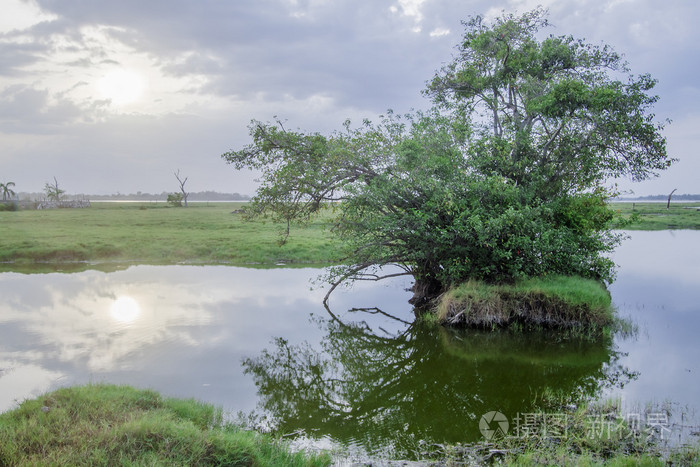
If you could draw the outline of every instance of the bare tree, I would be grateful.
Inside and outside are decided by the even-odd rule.
[[[677,189],[675,189],[669,194],[667,204],[667,209],[671,208],[670,207],[671,198],[675,191],[677,191]]]
[[[184,203],[184,206],[187,207],[188,205],[187,200],[189,193],[186,192],[185,187],[185,183],[187,182],[188,178],[189,177],[185,177],[183,181],[180,176],[180,170],[178,169],[174,174],[180,185],[180,189],[182,193],[182,199]]]

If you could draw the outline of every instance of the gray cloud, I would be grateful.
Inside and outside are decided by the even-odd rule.
[[[268,120],[276,115],[289,120],[290,126],[325,131],[339,127],[344,118],[374,117],[388,108],[402,112],[429,104],[419,93],[440,65],[449,61],[462,34],[461,22],[471,15],[504,10],[522,12],[537,5],[534,0],[469,1],[457,0],[424,0],[415,14],[397,1],[315,0],[206,0],[195,2],[183,0],[131,1],[37,0],[40,9],[56,18],[0,36],[0,177],[15,181],[20,191],[37,191],[55,174],[62,172],[70,192],[162,191],[172,189],[172,171],[179,167],[204,189],[253,193],[254,185],[250,173],[236,173],[221,163],[220,153],[247,143],[246,123],[252,118]],[[694,19],[700,17],[700,4],[679,0],[661,3],[651,0],[570,1],[541,1],[549,5],[552,35],[568,34],[610,44],[627,57],[635,74],[649,72],[659,79],[657,115],[674,119],[678,129],[669,132],[669,145],[682,160],[685,175],[700,169],[693,147],[693,123],[698,120],[697,101],[700,33],[695,30]],[[88,93],[106,65],[123,66],[134,60],[150,61],[155,71],[180,85],[155,80],[149,85],[161,94],[142,108],[114,111],[104,97]],[[669,183],[685,185],[679,191],[700,191],[686,176],[669,172]],[[665,184],[654,182],[649,190],[663,191]]]

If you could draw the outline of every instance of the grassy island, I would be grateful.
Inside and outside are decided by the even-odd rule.
[[[277,465],[294,466],[325,466],[331,463],[327,455],[307,455],[303,453],[292,453],[285,445],[271,437],[222,423],[222,412],[209,405],[195,401],[165,398],[151,390],[139,390],[126,386],[102,385],[91,385],[61,389],[22,403],[20,407],[12,411],[0,414],[0,465],[15,466],[26,465],[204,465],[259,466]]]
[[[590,279],[562,276],[527,279],[511,285],[492,285],[471,281],[452,288],[440,297],[434,310],[438,322],[449,325],[482,328],[504,327],[512,325],[564,328],[586,327],[591,328],[601,328],[613,323],[613,312],[610,294],[602,284]]]

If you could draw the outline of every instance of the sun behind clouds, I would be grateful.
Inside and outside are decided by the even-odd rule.
[[[124,69],[115,69],[106,73],[97,83],[97,88],[99,93],[102,98],[110,100],[114,106],[121,106],[136,103],[143,97],[146,85],[145,80],[141,74],[132,70]]]

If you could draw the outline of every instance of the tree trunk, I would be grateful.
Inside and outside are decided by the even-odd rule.
[[[675,189],[669,194],[667,204],[667,209],[671,208],[670,207],[671,198],[674,192],[678,190],[676,189]]]
[[[443,292],[443,286],[439,281],[432,279],[422,279],[416,278],[415,284],[413,285],[412,290],[414,293],[413,297],[408,302],[417,308],[424,307],[429,304]]]

